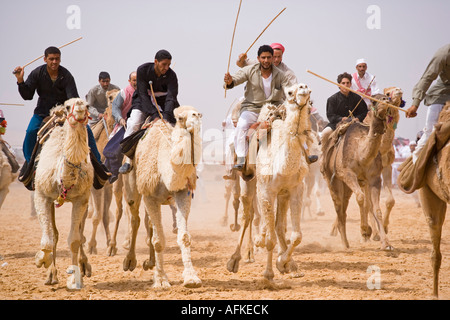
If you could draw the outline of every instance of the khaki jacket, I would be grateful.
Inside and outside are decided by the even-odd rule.
[[[413,105],[419,106],[420,102],[424,99],[424,103],[427,107],[432,104],[445,104],[446,101],[450,99],[450,44],[447,44],[439,49],[434,55],[421,78],[413,89]],[[430,89],[431,83],[436,80],[435,84]]]
[[[265,95],[260,68],[260,63],[258,63],[253,65],[247,66],[241,69],[232,76],[233,80],[232,84],[228,86],[224,83],[224,87],[230,89],[243,83],[246,82],[244,98],[242,104],[241,113],[244,111],[250,111],[259,113],[264,104],[269,103],[276,105],[283,103],[284,97],[284,88],[290,86],[289,80],[283,71],[272,65],[272,71],[271,94],[267,99]]]

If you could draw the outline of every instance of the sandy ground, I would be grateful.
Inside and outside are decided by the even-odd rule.
[[[325,216],[307,217],[302,221],[303,240],[294,253],[294,258],[304,276],[296,278],[280,274],[274,266],[275,275],[274,284],[269,287],[263,279],[266,255],[264,251],[256,251],[254,264],[241,262],[238,273],[227,272],[226,265],[238,242],[239,234],[231,231],[228,225],[233,222],[233,216],[230,208],[227,226],[222,226],[221,222],[225,209],[223,174],[223,166],[207,167],[201,178],[202,183],[196,192],[189,221],[189,227],[192,238],[192,261],[202,281],[202,287],[193,289],[184,288],[182,284],[183,267],[176,237],[171,231],[172,222],[169,207],[163,208],[165,230],[167,245],[165,252],[165,269],[172,286],[167,290],[156,290],[152,288],[153,271],[144,271],[142,265],[148,254],[145,238],[145,230],[142,219],[137,241],[137,255],[138,265],[133,272],[123,272],[122,263],[127,251],[122,248],[127,228],[125,220],[121,221],[118,237],[119,251],[114,257],[107,257],[105,233],[101,226],[98,232],[98,254],[89,256],[93,276],[84,279],[84,288],[78,291],[70,291],[65,288],[67,275],[65,271],[69,264],[69,249],[67,243],[71,204],[67,203],[56,211],[56,221],[60,235],[58,246],[57,264],[60,284],[51,286],[44,285],[47,270],[35,267],[34,256],[39,249],[41,232],[38,220],[30,217],[30,193],[18,182],[13,183],[8,196],[0,212],[0,300],[142,300],[146,299],[177,300],[300,300],[432,300],[432,273],[430,261],[431,245],[428,228],[421,210],[416,204],[412,196],[395,189],[396,204],[392,213],[389,234],[390,242],[396,249],[392,252],[379,251],[380,242],[360,243],[359,218],[356,202],[353,197],[349,206],[347,228],[350,249],[343,249],[340,238],[330,236],[331,227],[336,215],[328,192],[323,192],[320,199],[325,211]],[[443,257],[440,281],[440,299],[450,299],[450,227],[448,221],[444,226],[441,248]],[[88,219],[85,234],[89,239],[92,229],[92,221]],[[114,201],[110,212],[116,211]],[[112,231],[114,217],[109,225]],[[371,281],[375,275],[379,281]]]

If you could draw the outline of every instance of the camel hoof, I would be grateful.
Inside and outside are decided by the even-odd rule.
[[[393,251],[394,249],[394,247],[392,245],[388,244],[383,246],[382,247],[381,249],[385,251]]]
[[[88,246],[88,250],[89,254],[94,254],[96,255],[97,253],[96,242],[91,243],[93,242],[89,243]]]
[[[55,285],[59,283],[59,281],[57,277],[57,271],[56,267],[52,266],[49,271],[48,273],[48,277],[45,283],[45,285]]]
[[[202,286],[202,282],[198,277],[196,274],[191,274],[184,277],[184,281],[183,286],[187,288],[198,288]]]
[[[168,277],[157,277],[155,273],[154,280],[153,288],[158,289],[169,289],[171,286],[167,278]]]
[[[230,226],[230,230],[233,232],[235,232],[239,231],[241,226],[238,224],[231,224]]]
[[[117,245],[109,245],[107,249],[107,256],[110,256],[111,257],[116,255],[117,254],[117,250],[118,250],[116,246]]]
[[[127,255],[124,260],[123,263],[123,270],[126,271],[133,271],[135,268],[137,264],[137,261],[135,257],[130,257]]]
[[[155,266],[155,262],[154,260],[146,259],[143,264],[143,269],[146,271],[150,269],[150,270],[154,268]]]
[[[263,274],[264,278],[268,280],[269,281],[273,281],[274,277],[274,274],[272,270],[265,270]]]
[[[38,268],[42,267],[43,264],[45,268],[48,268],[51,264],[53,259],[53,255],[51,251],[49,250],[41,250],[37,252],[35,258],[35,263]]]
[[[276,264],[277,268],[281,274],[289,273],[290,269],[289,266],[289,262],[291,261],[287,261],[280,256],[281,257],[278,257]]]
[[[237,273],[239,268],[239,261],[241,260],[240,247],[238,246],[235,252],[227,263],[227,270],[230,272]]]

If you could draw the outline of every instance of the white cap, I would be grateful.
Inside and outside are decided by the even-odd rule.
[[[359,65],[357,64],[366,63],[367,64],[366,60],[363,58],[356,60],[356,62],[355,66]]]

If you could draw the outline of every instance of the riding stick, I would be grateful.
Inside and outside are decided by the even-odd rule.
[[[281,16],[281,13],[285,10],[287,9],[285,8],[279,12],[277,16],[274,16],[276,17],[272,19],[272,20],[260,34],[256,39],[250,46],[245,53],[246,55],[248,52],[255,43],[261,36],[265,31],[280,14]]]
[[[80,37],[76,39],[57,48],[59,48],[60,49],[73,43],[82,39],[82,37]],[[26,68],[25,67],[40,59],[45,56],[43,55],[42,55],[37,58],[29,62],[22,67],[22,68]],[[13,74],[17,73],[13,71]]]
[[[24,104],[19,104],[5,103],[0,103],[0,105],[9,106],[24,106]]]
[[[370,96],[368,96],[352,89],[342,85],[334,82],[319,75],[309,70],[306,70],[307,72],[316,76],[326,81],[343,88],[357,94],[361,96],[377,102],[383,104],[388,105],[386,106],[391,107],[402,111],[406,113],[407,111],[399,107],[393,105],[384,101],[379,100]]]
[[[227,73],[229,72],[230,63],[232,50],[234,39],[236,27],[239,15],[242,2],[242,0],[240,0],[239,6],[238,10],[234,27],[231,43],[230,48],[230,50],[228,62]],[[227,90],[225,86],[225,88],[225,99],[226,97],[226,92]]]

